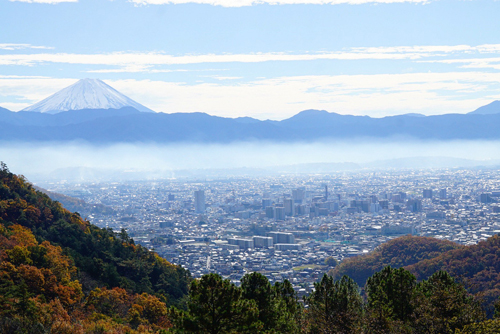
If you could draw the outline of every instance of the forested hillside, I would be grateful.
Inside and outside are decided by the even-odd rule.
[[[441,240],[428,237],[421,237],[408,235],[391,240],[381,245],[375,250],[368,254],[346,259],[329,273],[336,279],[340,279],[344,274],[350,277],[359,285],[363,287],[369,277],[386,266],[390,266],[394,268],[404,267],[418,262],[425,259],[430,259],[450,250],[462,247],[458,244],[445,240]]]
[[[55,331],[54,326],[61,326],[75,331],[96,326],[106,328],[119,327],[151,329],[169,328],[170,324],[166,319],[167,305],[177,304],[188,292],[189,273],[180,267],[171,264],[156,254],[134,243],[123,230],[118,236],[112,230],[102,229],[84,220],[76,213],[71,213],[44,194],[38,191],[21,176],[16,176],[2,163],[0,170],[0,276],[0,312],[1,316],[0,333],[29,333]]]
[[[461,279],[470,291],[476,293],[480,293],[487,303],[491,304],[495,302],[500,295],[500,236],[496,235],[475,245],[467,246],[457,249],[449,251],[431,259],[424,260],[410,266],[405,267],[419,279],[425,279],[438,270],[444,270],[448,272],[453,276]]]

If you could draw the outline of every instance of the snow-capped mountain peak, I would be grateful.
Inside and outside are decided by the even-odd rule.
[[[82,79],[70,86],[63,89],[49,97],[29,107],[22,110],[29,111],[55,114],[63,111],[87,109],[119,109],[125,107],[132,107],[142,112],[153,112],[152,110],[138,103],[119,92],[99,79],[86,79]]]

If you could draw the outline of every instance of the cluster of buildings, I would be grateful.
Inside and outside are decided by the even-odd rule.
[[[52,183],[49,190],[80,198],[89,203],[100,204],[114,208],[114,214],[93,214],[88,216],[92,223],[119,231],[123,228],[139,243],[154,250],[170,261],[189,269],[195,278],[213,271],[236,282],[247,272],[260,271],[273,282],[289,279],[300,294],[308,293],[317,279],[332,267],[325,265],[325,260],[332,257],[337,261],[369,252],[382,243],[402,235],[412,234],[451,240],[465,245],[476,243],[500,232],[500,170],[443,169],[439,170],[379,171],[309,175],[289,175],[202,180],[177,179],[134,182],[96,183]]]

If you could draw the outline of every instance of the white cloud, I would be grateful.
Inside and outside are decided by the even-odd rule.
[[[185,55],[175,56],[159,53],[67,54],[55,53],[0,55],[0,64],[36,65],[46,63],[91,65],[85,72],[98,73],[156,73],[178,71],[211,71],[211,69],[169,69],[168,65],[217,64],[234,62],[249,63],[272,61],[302,61],[320,59],[343,59],[347,60],[370,59],[407,59],[419,62],[443,62],[469,68],[443,73],[402,73],[398,74],[285,76],[276,78],[261,78],[250,81],[234,76],[217,74],[211,78],[218,79],[216,83],[197,82],[193,83],[141,80],[120,80],[107,82],[128,96],[154,110],[166,112],[192,112],[199,111],[227,117],[248,116],[277,119],[288,117],[306,108],[325,109],[333,112],[381,116],[411,112],[430,114],[470,111],[500,96],[500,73],[476,70],[482,68],[500,68],[500,57],[491,54],[500,52],[500,44],[473,46],[466,45],[373,47],[354,48],[333,52],[294,54],[282,53],[220,54]],[[39,77],[26,77],[0,76],[0,106],[10,102],[12,106],[36,102],[73,83],[77,79],[54,79]]]
[[[91,65],[121,66],[123,71],[133,71],[141,67],[146,69],[154,65],[183,65],[207,63],[230,63],[234,62],[249,63],[254,63],[272,61],[299,61],[329,59],[397,59],[420,58],[422,54],[405,54],[383,53],[376,54],[368,53],[340,53],[297,54],[297,55],[278,53],[234,54],[216,54],[173,56],[160,53],[120,53],[98,54],[66,54],[62,53],[52,54],[18,54],[0,55],[0,65],[10,65],[31,66],[42,63],[82,64]]]
[[[151,69],[151,66],[141,65],[133,65],[131,66],[126,66],[121,68],[109,69],[89,70],[85,72],[90,73],[164,73],[183,72],[187,72],[191,70],[181,69],[172,70],[166,69]]]
[[[44,77],[24,77],[20,76],[16,77],[8,76],[0,76],[0,101],[6,101],[4,102],[0,102],[0,106],[7,108],[14,111],[20,110],[51,95],[57,91],[70,85],[77,81],[74,79],[56,79]]]
[[[243,77],[239,77],[233,76],[235,77],[229,76],[213,76],[213,78],[221,81],[224,80],[238,80],[243,79]]]
[[[47,79],[50,77],[42,76],[28,76],[10,75],[0,75],[0,79]]]
[[[101,54],[40,53],[36,54],[8,54],[0,55],[0,65],[8,65],[31,66],[43,63],[78,64],[104,66],[117,66],[117,69],[91,70],[100,73],[123,72],[138,72],[163,71],[151,67],[165,65],[181,65],[217,63],[254,63],[274,61],[302,61],[325,60],[401,60],[405,59],[416,60],[421,60],[432,57],[444,57],[451,54],[494,53],[500,52],[500,44],[472,46],[465,45],[447,46],[410,46],[354,48],[341,51],[294,54],[281,52],[271,53],[227,54],[208,54],[175,56],[157,52],[141,53],[130,53],[120,52]]]
[[[9,102],[5,102],[0,104],[0,107],[5,108],[12,111],[16,111],[21,110],[31,105],[30,103],[21,103]]]
[[[204,112],[225,117],[251,116],[262,119],[280,119],[288,117],[304,109],[323,109],[344,114],[368,114],[377,117],[413,112],[426,114],[459,113],[467,112],[492,101],[500,96],[500,73],[461,72],[449,73],[424,73],[326,76],[306,76],[286,77],[259,80],[247,83],[231,84],[214,84],[204,83],[192,85],[170,82],[143,80],[120,80],[108,82],[114,87],[156,111],[171,112]],[[478,91],[482,92],[478,98]]]
[[[188,3],[209,5],[227,7],[241,7],[266,4],[271,5],[296,5],[300,4],[315,5],[327,5],[350,4],[354,5],[372,3],[420,3],[424,4],[431,1],[426,0],[128,0],[137,5],[157,5],[180,4],[186,4]]]
[[[251,82],[237,83],[231,80],[214,83],[202,83],[190,85],[184,83],[146,80],[104,80],[109,84],[126,95],[154,110],[162,112],[202,112],[225,117],[251,116],[262,119],[281,119],[289,117],[304,109],[322,109],[343,114],[368,114],[377,117],[413,112],[427,114],[458,113],[469,112],[500,97],[500,73],[466,72],[450,72],[448,73],[423,73],[321,76],[293,76],[256,80]],[[73,83],[78,79],[26,78],[0,78],[0,106],[6,107],[12,110],[19,110],[46,97]]]
[[[0,43],[0,50],[7,50],[11,51],[25,49],[53,49],[53,47],[41,46],[34,46],[30,44],[22,44],[4,43]]]
[[[457,59],[436,60],[432,60],[420,61],[423,62],[431,63],[454,64],[463,64],[459,67],[463,68],[467,68],[480,69],[478,68],[487,69],[493,69],[497,70],[500,69],[500,56],[495,58],[479,58]]]
[[[8,1],[15,2],[33,3],[50,4],[56,4],[68,2],[78,2],[78,0],[10,0]]]

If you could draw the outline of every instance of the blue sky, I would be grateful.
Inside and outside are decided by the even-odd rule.
[[[99,78],[135,100],[158,112],[202,112],[227,117],[249,116],[261,119],[284,119],[306,109],[324,109],[332,112],[380,117],[406,113],[440,114],[469,112],[500,97],[500,1],[306,0],[81,0],[77,1],[49,0],[14,1],[0,0],[0,106],[16,111],[28,106],[84,77]]]

